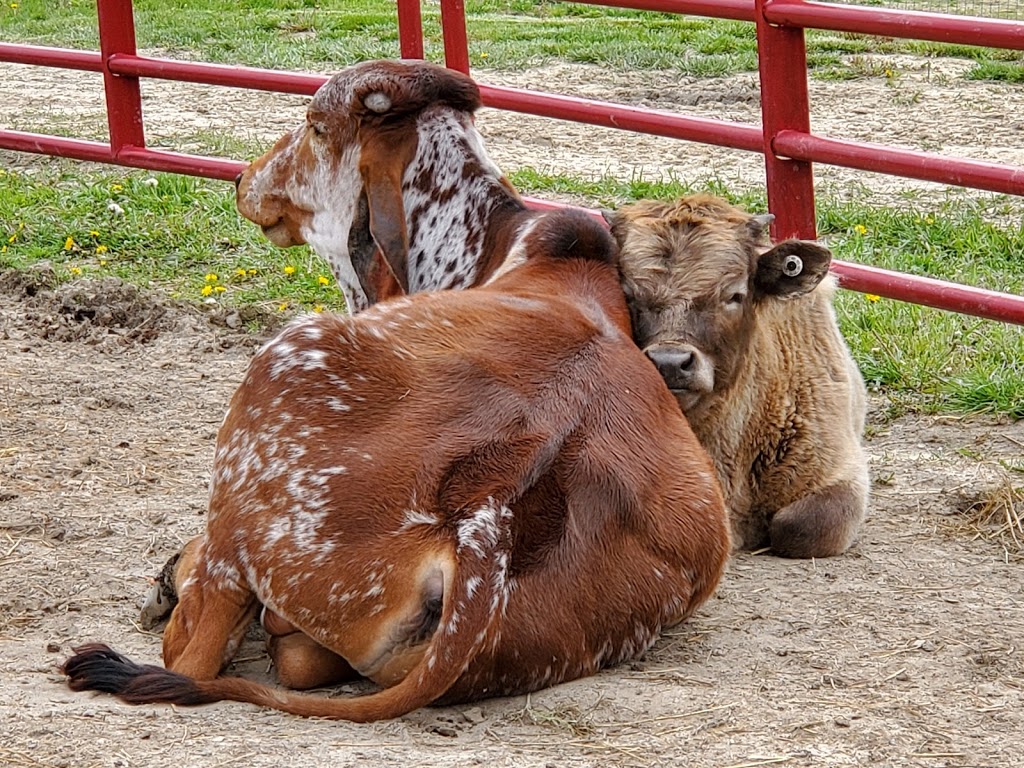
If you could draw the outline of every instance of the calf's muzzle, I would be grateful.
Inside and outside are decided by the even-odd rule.
[[[647,357],[651,360],[671,391],[678,396],[688,395],[687,401],[692,404],[700,395],[712,391],[714,384],[714,368],[707,356],[694,346],[683,344],[658,344],[647,347],[644,351]],[[681,399],[680,403],[686,410],[687,404]]]

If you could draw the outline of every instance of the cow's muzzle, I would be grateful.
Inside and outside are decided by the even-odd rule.
[[[684,410],[695,404],[701,396],[712,391],[714,386],[714,367],[708,357],[696,347],[684,344],[657,344],[647,347],[644,351],[648,358],[652,361],[669,388],[676,396]]]

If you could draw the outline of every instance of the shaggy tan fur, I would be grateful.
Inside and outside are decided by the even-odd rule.
[[[694,195],[672,203],[643,201],[606,215],[622,250],[622,280],[633,311],[635,339],[669,384],[699,439],[714,459],[731,514],[735,545],[749,550],[770,545],[776,553],[799,558],[836,555],[849,548],[866,513],[869,485],[866,457],[861,444],[866,404],[864,383],[838,329],[832,305],[836,281],[826,273],[832,256],[825,248],[810,242],[786,241],[772,248],[760,245],[769,217],[754,217],[710,195]]]

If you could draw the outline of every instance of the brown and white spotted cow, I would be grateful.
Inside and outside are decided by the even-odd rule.
[[[657,371],[634,344],[615,261],[616,247],[606,228],[578,211],[540,215],[498,276],[480,288],[419,294],[387,301],[353,316],[313,315],[294,322],[255,356],[218,434],[206,532],[198,543],[164,637],[164,668],[136,665],[102,645],[86,646],[64,664],[71,688],[109,691],[130,702],[203,703],[226,699],[250,702],[301,715],[363,721],[394,717],[428,704],[521,693],[593,673],[644,651],[662,630],[688,617],[713,591],[730,552],[728,521],[714,469]],[[323,684],[357,673],[386,687],[368,696],[333,699],[289,692],[237,678],[219,678],[260,602],[273,613],[277,668],[317,672],[302,683]]]
[[[827,275],[832,256],[823,246],[791,239],[770,248],[761,244],[770,216],[752,216],[711,195],[693,195],[673,203],[643,201],[605,215],[620,246],[623,282],[633,314],[633,337],[663,375],[697,435],[715,461],[731,515],[735,545],[748,549],[770,546],[777,554],[793,557],[821,557],[839,554],[849,548],[866,513],[869,486],[866,456],[861,443],[866,407],[865,385],[838,328],[832,306],[835,280]]]
[[[360,63],[341,71],[321,87],[310,102],[305,122],[286,134],[236,178],[238,212],[260,226],[269,239],[282,248],[307,243],[330,264],[350,312],[360,311],[380,300],[412,292],[464,288],[480,284],[505,262],[510,251],[522,256],[521,242],[539,213],[528,208],[488,156],[472,119],[480,104],[479,88],[467,75],[422,61],[377,60]],[[176,602],[175,555],[155,580],[141,610],[141,625],[150,629],[167,617]]]
[[[239,213],[259,225],[270,240],[282,248],[307,243],[330,264],[351,312],[361,311],[380,300],[413,292],[465,288],[481,284],[498,270],[519,263],[524,255],[523,242],[541,213],[528,208],[488,156],[472,119],[480,104],[479,88],[467,75],[422,61],[377,60],[360,63],[339,72],[319,89],[309,104],[305,122],[288,133],[238,176],[236,201]],[[141,625],[151,629],[167,616],[176,602],[175,555],[155,581],[141,609]]]
[[[251,164],[238,178],[237,205],[241,214],[261,226],[269,239],[281,247],[307,243],[330,264],[352,313],[361,310],[378,300],[405,293],[480,285],[498,266],[536,212],[527,210],[521,199],[487,155],[473,121],[473,112],[481,105],[478,87],[468,76],[422,61],[368,61],[345,69],[322,86],[309,103],[306,122],[281,138],[271,150]]]

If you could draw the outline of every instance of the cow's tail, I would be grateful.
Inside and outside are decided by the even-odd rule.
[[[434,702],[452,687],[483,647],[500,624],[497,619],[506,610],[508,595],[507,579],[509,542],[508,508],[488,501],[472,512],[457,525],[457,558],[450,587],[446,587],[441,618],[421,660],[399,684],[365,696],[336,699],[294,693],[232,676],[200,681],[157,666],[138,665],[103,644],[82,645],[62,667],[72,690],[95,690],[114,694],[127,703],[136,704],[163,702],[181,705],[198,705],[225,700],[253,703],[301,716],[365,722],[397,717]]]

